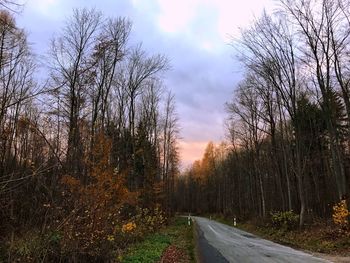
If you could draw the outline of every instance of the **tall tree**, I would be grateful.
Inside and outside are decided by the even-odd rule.
[[[73,15],[64,28],[61,36],[53,39],[51,47],[52,66],[51,67],[53,80],[62,94],[64,99],[64,109],[68,122],[68,137],[66,158],[68,167],[72,174],[76,176],[81,175],[84,167],[82,161],[83,153],[80,128],[83,109],[86,98],[86,92],[91,82],[91,77],[89,74],[94,65],[89,61],[94,48],[96,34],[101,21],[101,14],[93,10],[81,9],[73,11]]]

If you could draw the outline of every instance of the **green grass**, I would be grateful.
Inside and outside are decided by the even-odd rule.
[[[147,237],[144,241],[138,244],[131,248],[129,252],[122,260],[123,263],[152,263],[160,260],[162,254],[166,247],[168,247],[171,243],[170,238],[166,235],[157,233]]]
[[[172,219],[169,225],[160,231],[156,233],[152,234],[148,236],[141,242],[136,244],[129,248],[128,252],[122,257],[121,262],[124,263],[151,263],[159,261],[164,251],[169,245],[174,244],[179,249],[183,250],[188,256],[190,262],[195,262],[194,251],[193,226],[188,226],[186,218],[177,217]]]

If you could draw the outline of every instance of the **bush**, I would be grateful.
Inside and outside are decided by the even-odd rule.
[[[291,210],[292,211],[280,212],[272,212],[271,215],[271,220],[274,227],[278,228],[282,228],[288,230],[295,229],[293,228],[297,227],[299,219],[299,215],[298,215]]]
[[[111,150],[111,141],[105,138],[103,134],[99,134],[96,138],[96,144],[93,150],[93,162],[90,163],[90,174],[88,183],[84,183],[80,180],[70,175],[64,175],[61,181],[62,185],[66,190],[62,193],[66,204],[65,212],[55,229],[60,229],[63,234],[62,238],[59,240],[62,254],[66,257],[70,258],[70,255],[86,261],[90,258],[102,261],[107,261],[112,258],[114,249],[121,244],[127,247],[127,243],[134,240],[132,234],[137,225],[130,224],[125,227],[125,236],[132,236],[128,239],[119,233],[122,231],[120,225],[124,223],[120,215],[124,205],[131,206],[135,206],[137,199],[137,193],[132,193],[126,188],[125,175],[117,173],[111,164],[109,158]]]
[[[164,226],[167,220],[162,210],[158,208],[152,209],[136,207],[135,210],[135,215],[126,220],[115,225],[114,232],[114,237],[110,236],[110,237],[118,247],[123,248],[132,243],[139,241],[143,239],[145,235],[152,233],[158,230]]]
[[[343,200],[337,204],[336,203],[333,207],[333,216],[332,214],[333,222],[339,227],[341,231],[347,231],[349,227],[349,222],[348,220],[350,215],[348,210],[346,200]]]
[[[32,231],[26,233],[20,237],[17,237],[10,245],[10,241],[7,242],[8,247],[7,252],[10,256],[11,262],[50,262],[55,261],[56,257],[59,257],[59,247],[58,243],[60,238],[60,233],[51,233],[43,234],[38,231]]]
[[[137,208],[137,212],[135,217],[133,218],[136,222],[136,224],[140,226],[140,230],[145,233],[151,233],[162,227],[167,221],[167,219],[164,213],[161,209],[157,207],[157,208],[153,209],[143,208]]]
[[[70,175],[65,175],[61,178],[60,191],[62,195],[61,202],[51,208],[54,215],[49,224],[40,231],[32,231],[24,235],[16,236],[13,241],[0,250],[0,263],[2,254],[13,256],[10,261],[29,262],[109,262],[131,244],[144,238],[144,236],[157,230],[165,224],[166,218],[160,208],[137,208],[139,192],[130,192],[126,186],[126,174],[118,173],[110,163],[111,141],[107,139],[102,134],[97,136],[92,161],[88,161],[89,169],[89,176],[86,182]]]

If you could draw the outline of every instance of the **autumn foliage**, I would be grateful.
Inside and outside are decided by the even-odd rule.
[[[64,176],[61,181],[67,190],[62,192],[62,195],[72,202],[67,203],[68,207],[72,203],[72,209],[66,216],[63,223],[57,227],[62,229],[63,236],[62,241],[62,249],[67,253],[81,253],[93,256],[102,252],[103,248],[109,248],[103,244],[108,244],[107,237],[116,231],[115,227],[119,220],[119,214],[120,210],[125,203],[136,204],[136,195],[128,191],[125,186],[124,177],[116,173],[109,163],[111,144],[107,138],[101,134],[97,136],[95,147],[93,151],[93,161],[91,161],[91,174],[89,178],[89,182],[85,184],[79,180],[69,175]]]
[[[166,223],[167,219],[159,204],[152,208],[140,207],[141,203],[139,191],[129,191],[126,186],[125,176],[117,171],[117,169],[110,164],[111,142],[103,133],[96,136],[96,142],[92,154],[88,159],[90,170],[85,182],[70,175],[63,176],[59,185],[62,197],[60,204],[45,204],[45,208],[54,215],[53,223],[48,224],[44,235],[40,233],[30,233],[17,241],[11,252],[16,260],[28,262],[35,262],[39,259],[45,258],[50,261],[94,261],[98,260],[104,262],[117,258],[129,244],[142,239],[146,234],[156,231]]]
[[[343,231],[347,232],[349,229],[349,216],[350,214],[348,209],[346,200],[343,200],[333,206],[333,216],[332,214],[333,221],[339,228],[342,232]]]
[[[162,226],[166,221],[163,211],[170,215],[174,213],[173,197],[175,176],[178,172],[177,137],[177,121],[174,100],[170,92],[166,93],[161,80],[169,67],[168,60],[164,55],[145,52],[141,46],[128,42],[133,24],[125,17],[106,17],[95,9],[74,9],[71,17],[66,19],[61,31],[52,39],[49,54],[41,65],[47,73],[47,79],[37,78],[37,58],[27,40],[26,30],[18,27],[10,8],[6,11],[0,10],[0,39],[3,44],[0,49],[0,164],[0,262],[111,262],[129,245]],[[0,9],[6,5],[0,3]]]

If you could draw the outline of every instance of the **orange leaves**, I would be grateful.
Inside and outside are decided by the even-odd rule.
[[[111,143],[106,137],[100,134],[96,137],[95,144],[89,163],[90,167],[90,173],[86,184],[71,176],[64,176],[61,181],[68,189],[67,200],[68,205],[74,204],[65,222],[62,230],[63,236],[61,247],[63,248],[64,253],[75,253],[76,249],[79,248],[79,253],[84,253],[93,256],[100,255],[111,252],[111,246],[115,246],[123,247],[139,238],[145,234],[161,227],[166,221],[164,214],[159,208],[152,210],[148,209],[134,208],[138,205],[139,192],[131,192],[127,189],[125,175],[118,173],[118,169],[110,163]],[[155,194],[160,194],[163,188],[162,184],[157,184]],[[122,213],[127,207],[131,207],[127,213]]]
[[[77,179],[73,177],[68,175],[64,175],[61,180],[61,184],[62,183],[70,188],[74,188],[74,189],[78,187],[79,185],[80,187],[80,181]]]
[[[72,194],[79,196],[80,203],[87,205],[88,203],[93,206],[97,204],[107,206],[111,201],[115,205],[120,205],[126,201],[127,203],[134,202],[137,198],[137,194],[129,192],[125,185],[125,180],[124,176],[115,172],[115,168],[111,166],[109,158],[111,149],[111,142],[103,135],[99,134],[96,139],[95,146],[93,150],[92,161],[90,161],[91,171],[88,185],[84,184],[74,177],[67,175],[62,178],[61,182],[69,188]]]
[[[203,176],[202,173],[202,166],[201,161],[197,160],[193,163],[192,168],[193,176],[196,178],[201,178]]]
[[[64,226],[65,244],[64,248],[68,252],[77,247],[82,251],[89,254],[100,253],[97,249],[111,245],[114,241],[115,236],[109,233],[114,233],[116,225],[122,223],[119,212],[125,203],[136,203],[137,197],[137,193],[130,193],[126,187],[124,176],[115,172],[116,168],[111,165],[110,160],[111,142],[101,134],[96,137],[95,145],[90,163],[90,174],[86,184],[71,176],[64,176],[61,181],[64,185],[68,187],[74,206],[72,213]],[[136,227],[135,223],[131,224],[127,224],[123,229],[127,232],[133,231]],[[75,215],[73,211],[76,211]]]
[[[227,146],[223,143],[219,145],[216,146],[213,142],[209,142],[207,146],[206,147],[202,160],[198,160],[194,162],[191,168],[191,170],[193,177],[202,179],[207,178],[211,176],[215,173],[215,167],[219,160],[223,158],[227,152]]]
[[[134,222],[130,222],[128,223],[123,225],[122,228],[122,232],[125,233],[131,232],[135,230],[136,228],[136,224]]]
[[[333,207],[333,212],[332,219],[333,217],[333,222],[337,225],[343,230],[345,230],[349,227],[349,223],[348,219],[350,214],[348,210],[346,200],[343,200],[337,204],[336,203]]]

